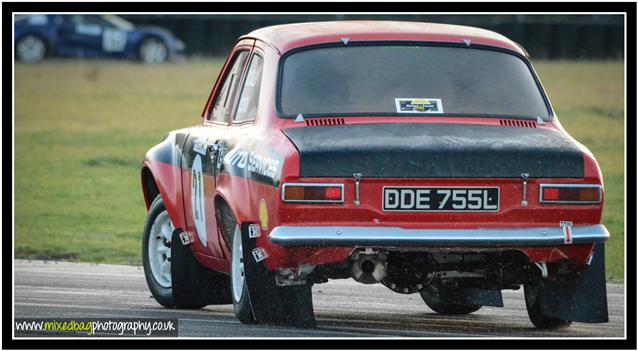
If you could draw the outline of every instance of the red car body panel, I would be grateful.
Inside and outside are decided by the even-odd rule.
[[[399,40],[403,41],[448,42],[458,43],[467,40],[474,44],[496,47],[513,51],[525,57],[527,54],[520,46],[507,38],[497,33],[481,29],[462,26],[425,23],[402,22],[364,21],[344,21],[335,26],[335,22],[321,22],[309,24],[305,23],[266,27],[252,32],[241,38],[255,38],[273,46],[280,54],[299,47],[330,42],[346,38],[350,41],[390,41]]]
[[[216,200],[225,200],[239,223],[260,223],[260,203],[265,201],[268,221],[257,240],[257,246],[262,247],[268,255],[264,262],[270,270],[304,264],[323,264],[339,262],[348,258],[355,247],[284,247],[269,241],[269,231],[279,226],[319,226],[323,225],[346,226],[388,226],[406,228],[451,228],[466,229],[481,228],[558,226],[560,221],[572,221],[574,226],[600,224],[603,204],[582,205],[539,204],[539,183],[567,183],[602,184],[601,172],[591,153],[583,146],[578,144],[583,153],[584,175],[583,179],[563,178],[533,178],[528,181],[528,206],[521,206],[522,181],[515,178],[372,178],[362,180],[361,207],[354,206],[354,178],[300,178],[300,155],[296,147],[281,130],[289,128],[303,128],[306,124],[278,117],[275,106],[278,63],[282,54],[302,46],[338,42],[344,38],[351,41],[384,41],[391,40],[456,43],[468,40],[474,45],[482,45],[507,50],[522,56],[528,56],[522,48],[507,38],[492,32],[464,27],[413,23],[407,24],[388,23],[380,26],[378,22],[354,21],[336,27],[327,23],[291,25],[258,30],[241,38],[224,65],[203,112],[203,117],[208,115],[233,57],[239,50],[257,51],[264,59],[262,87],[256,117],[253,123],[223,125],[205,120],[201,125],[178,132],[186,138],[193,134],[205,134],[207,130],[220,130],[224,138],[240,140],[258,140],[282,158],[282,162],[278,184],[274,185],[227,173],[204,177],[207,218],[207,244],[202,243],[196,232],[191,205],[191,170],[184,160],[175,157],[158,160],[152,148],[143,163],[142,182],[147,208],[154,197],[147,180],[150,175],[165,201],[168,212],[175,226],[188,232],[194,241],[192,247],[198,261],[211,269],[228,272],[230,255],[223,235],[214,218]],[[499,212],[458,213],[452,212],[417,213],[407,212],[384,212],[381,208],[383,185],[414,186],[499,186],[501,200]],[[517,246],[455,247],[448,250],[466,251],[503,250],[515,249],[525,253],[531,261],[553,262],[567,259],[579,265],[585,265],[592,250],[592,244],[567,244],[541,247]],[[340,204],[294,204],[281,202],[281,189],[284,182],[344,183],[344,202]],[[500,120],[496,118],[440,116],[408,116],[392,117],[392,123],[434,123],[500,126]],[[345,124],[388,123],[388,117],[373,116],[340,117]],[[165,146],[178,153],[184,150],[187,139],[176,142],[174,132]],[[534,127],[566,133],[555,119]]]

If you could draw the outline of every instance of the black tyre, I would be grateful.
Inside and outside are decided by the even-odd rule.
[[[138,49],[138,56],[140,61],[146,64],[158,64],[166,62],[168,58],[169,54],[168,49],[166,45],[163,41],[158,38],[150,37],[145,39],[139,44]]]
[[[240,321],[245,324],[268,324],[281,325],[305,328],[312,328],[316,326],[312,302],[311,285],[281,287],[276,285],[274,275],[268,271],[262,262],[257,262],[252,255],[252,250],[256,248],[256,238],[248,238],[248,224],[238,225],[227,207],[222,206],[221,214],[224,228],[231,253],[231,288],[235,314]],[[235,228],[230,230],[225,228]]]
[[[172,290],[171,267],[171,243],[174,227],[163,202],[162,197],[158,195],[150,206],[145,223],[142,244],[142,250],[143,266],[146,279],[149,288],[153,296],[162,306],[170,308],[175,306]]]
[[[235,224],[235,229],[230,240],[231,252],[231,293],[236,317],[244,324],[256,324],[251,305],[248,289],[246,284],[243,257],[241,234],[241,230],[239,226]]]
[[[161,197],[158,195],[150,207],[145,225],[143,243],[143,265],[148,286],[155,299],[163,306],[169,308],[180,308],[197,309],[210,304],[231,304],[229,280],[228,276],[208,269],[200,265],[195,258],[189,246],[183,246],[179,238],[180,230],[175,230]]]
[[[45,41],[39,36],[31,34],[28,34],[19,39],[16,45],[15,50],[16,56],[21,62],[28,63],[37,63],[41,61],[45,56],[47,50]]]
[[[479,305],[461,303],[464,299],[463,290],[457,290],[441,286],[439,283],[432,283],[420,291],[421,296],[427,306],[434,311],[440,314],[453,315],[460,315],[469,314],[477,311],[483,306]]]
[[[571,325],[572,321],[546,316],[541,309],[541,302],[538,284],[524,284],[524,290],[525,300],[529,318],[534,325],[536,327],[540,329],[556,329],[565,328]]]

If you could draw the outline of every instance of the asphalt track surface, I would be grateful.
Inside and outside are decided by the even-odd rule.
[[[418,294],[406,295],[395,293],[379,284],[364,285],[351,280],[337,280],[313,286],[314,307],[318,325],[316,329],[306,329],[256,325],[243,325],[234,317],[232,305],[208,306],[200,310],[167,310],[154,301],[147,287],[142,268],[133,266],[16,260],[14,274],[14,312],[16,318],[178,318],[180,337],[430,337],[619,337],[624,337],[624,285],[607,284],[610,323],[599,324],[574,323],[567,329],[552,331],[536,330],[527,317],[522,291],[503,290],[504,308],[485,307],[469,316],[441,316],[428,309]],[[36,335],[16,333],[15,337]]]

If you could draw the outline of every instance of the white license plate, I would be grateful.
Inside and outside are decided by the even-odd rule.
[[[383,211],[405,211],[424,212],[447,211],[478,212],[495,212],[499,210],[499,187],[395,187],[387,186],[383,188]]]

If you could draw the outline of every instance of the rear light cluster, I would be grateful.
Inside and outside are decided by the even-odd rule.
[[[282,199],[284,202],[305,203],[343,203],[344,188],[343,184],[334,184],[330,183],[326,184],[308,183],[284,183],[282,191]]]
[[[602,190],[600,185],[594,184],[587,185],[585,184],[540,184],[540,203],[571,204],[596,204],[601,202],[602,198]]]
[[[602,202],[602,189],[600,185],[594,184],[540,184],[540,197],[539,202],[549,204],[596,204]],[[332,183],[284,183],[282,191],[282,198],[283,202],[302,203],[344,203],[344,185]]]

